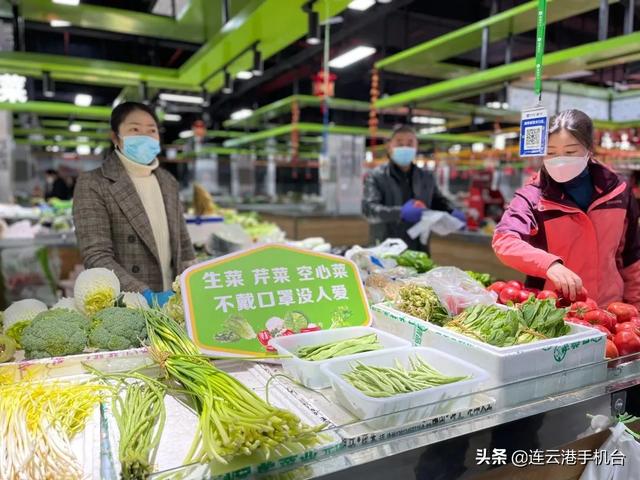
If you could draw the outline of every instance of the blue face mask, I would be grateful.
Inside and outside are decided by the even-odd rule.
[[[137,163],[144,165],[150,165],[154,160],[161,150],[159,142],[157,139],[144,135],[122,136],[123,146],[122,153],[129,159]]]
[[[416,156],[417,149],[413,147],[395,147],[392,151],[392,159],[395,164],[401,167],[405,167],[410,165],[414,160]]]

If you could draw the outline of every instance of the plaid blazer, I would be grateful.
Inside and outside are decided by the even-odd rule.
[[[154,291],[163,291],[163,282],[159,258],[149,218],[129,176],[117,155],[112,151],[99,169],[80,174],[74,191],[73,214],[78,245],[86,268],[102,267],[112,270],[119,277],[123,291],[143,291],[148,288]],[[160,167],[154,171],[162,192],[168,221],[174,277],[195,259],[193,247],[187,231],[180,200],[178,183],[172,175]]]

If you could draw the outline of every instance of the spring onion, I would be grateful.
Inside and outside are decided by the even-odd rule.
[[[199,416],[199,427],[184,463],[197,462],[206,463],[214,460],[225,464],[236,456],[249,455],[259,451],[267,460],[280,448],[286,449],[298,445],[309,447],[319,442],[317,433],[324,425],[312,427],[306,425],[293,413],[271,406],[236,379],[213,365],[209,360],[201,356],[197,348],[175,322],[160,310],[149,310],[144,312],[151,346],[150,351],[153,358],[170,377],[179,382],[189,395]]]

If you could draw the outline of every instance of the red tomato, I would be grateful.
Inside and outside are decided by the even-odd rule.
[[[590,298],[587,298],[584,303],[588,305],[591,310],[595,310],[599,308],[597,302],[594,300]]]
[[[541,291],[540,289],[534,288],[528,288],[528,290],[532,293],[537,297],[537,296]]]
[[[634,333],[630,331],[623,331],[616,333],[614,338],[614,342],[621,356],[624,356],[639,352],[640,352],[640,337]]]
[[[585,302],[576,302],[571,305],[569,313],[573,316],[579,318],[583,318],[586,313],[591,311],[597,309],[597,306],[595,309]]]
[[[606,348],[605,357],[608,358],[616,358],[620,355],[617,348],[615,343],[611,340],[607,338],[606,344]]]
[[[277,335],[280,336],[287,336],[295,334],[296,333],[289,329],[286,329],[282,331]]]
[[[614,316],[603,310],[596,310],[588,312],[584,315],[584,320],[591,324],[598,325],[602,325],[610,331],[614,330],[616,322]]]
[[[558,299],[558,295],[554,292],[549,290],[542,290],[542,291],[538,293],[537,298],[538,299],[542,300],[551,298],[552,299]]]
[[[508,282],[507,283],[506,285],[517,289],[520,290],[524,289],[524,285],[523,283],[519,281],[512,280]]]
[[[631,323],[635,325],[639,328],[640,328],[640,317],[632,317],[629,322],[625,322],[627,323]]]
[[[488,287],[487,286],[487,290],[492,291],[499,295],[502,290],[507,286],[506,282],[501,281],[497,281],[492,284]]]
[[[607,339],[611,340],[613,339],[613,335],[610,330],[603,326],[598,324],[594,325],[590,325],[591,327],[600,331],[606,335],[607,337]]]
[[[527,290],[522,290],[519,292],[519,296],[518,303],[525,303],[530,297],[534,295],[533,293]]]
[[[622,322],[624,323],[619,323],[615,325],[615,332],[617,333],[623,331],[630,331],[636,334],[640,334],[640,329],[638,326],[631,322]]]
[[[304,328],[300,330],[300,333],[305,333],[317,331],[321,330],[321,327],[316,325],[316,326]]]
[[[520,298],[520,294],[521,290],[510,286],[506,286],[500,293],[499,298],[501,303],[506,304],[510,302],[517,303]]]
[[[267,330],[262,330],[264,331],[260,331],[257,335],[257,338],[262,345],[264,346],[268,346],[269,342],[270,341],[272,337],[269,331]]]
[[[593,325],[586,321],[585,320],[573,317],[566,317],[565,320],[567,322],[580,325],[589,327],[593,327]]]
[[[627,304],[620,302],[614,302],[608,306],[607,310],[616,316],[618,322],[626,322],[631,320],[631,318],[639,316],[639,312],[635,306]]]
[[[582,288],[581,292],[579,292],[576,296],[575,301],[580,302],[584,302],[586,301],[588,297],[588,293],[586,289]]]

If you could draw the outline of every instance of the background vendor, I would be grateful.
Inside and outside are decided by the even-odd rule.
[[[362,210],[368,220],[370,229],[370,242],[374,244],[379,243],[388,238],[402,238],[412,250],[424,250],[418,239],[411,239],[406,231],[421,219],[423,212],[427,209],[445,211],[464,221],[464,215],[460,210],[455,210],[453,204],[439,191],[433,173],[414,165],[418,149],[418,140],[415,132],[411,127],[404,125],[395,128],[387,144],[388,163],[373,170],[365,177]]]
[[[178,183],[171,174],[159,167],[157,156],[160,152],[158,121],[153,111],[144,104],[128,102],[115,107],[111,116],[111,137],[114,147],[100,168],[81,175],[78,180],[74,197],[73,211],[77,240],[86,268],[103,267],[114,271],[119,278],[123,290],[142,292],[150,304],[164,304],[171,295],[172,282],[196,257],[187,231],[180,200]]]
[[[594,158],[593,127],[591,119],[579,110],[563,111],[550,122],[548,148],[543,168],[530,184],[517,191],[495,232],[492,246],[503,263],[526,274],[528,286],[561,291],[565,297],[573,301],[583,288],[601,306],[617,301],[623,301],[640,307],[640,254],[639,207],[629,184]]]

